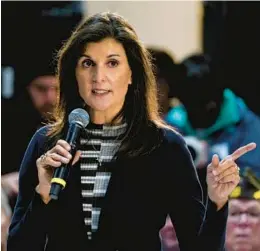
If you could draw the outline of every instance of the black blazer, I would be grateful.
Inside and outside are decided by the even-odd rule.
[[[19,181],[20,189],[9,232],[8,251],[25,250],[37,251],[41,250],[54,251],[110,251],[114,250],[125,251],[160,251],[160,245],[159,230],[164,226],[166,215],[170,214],[180,245],[181,251],[202,250],[212,251],[223,250],[224,246],[225,229],[227,217],[227,204],[218,213],[214,204],[209,199],[207,205],[203,204],[202,192],[198,177],[189,152],[183,139],[180,135],[173,133],[171,143],[165,138],[162,144],[149,155],[126,160],[119,160],[107,164],[106,168],[110,168],[112,174],[106,195],[103,199],[98,231],[90,242],[87,237],[83,219],[80,184],[80,169],[78,163],[72,168],[67,186],[62,193],[58,201],[52,201],[45,205],[35,190],[38,180],[36,160],[44,151],[43,146],[46,139],[46,126],[36,132],[29,145],[21,165]]]

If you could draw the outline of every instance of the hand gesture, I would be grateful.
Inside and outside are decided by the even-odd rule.
[[[239,148],[230,155],[225,158],[220,162],[218,155],[215,154],[212,159],[212,162],[208,165],[207,172],[207,176],[208,194],[210,199],[214,202],[220,207],[225,204],[228,199],[228,197],[236,186],[237,186],[240,180],[239,172],[239,168],[235,162],[235,160],[250,151],[256,148],[256,143],[251,143],[246,145]]]
[[[56,145],[50,150],[48,151],[39,158],[37,159],[36,163],[38,170],[39,185],[36,187],[36,191],[40,194],[44,202],[47,204],[50,200],[49,194],[51,186],[51,180],[53,176],[54,170],[54,169],[59,167],[63,164],[68,164],[70,161],[72,157],[69,151],[70,151],[71,147],[70,146],[66,141],[62,140],[58,140]],[[77,151],[73,160],[72,165],[73,165],[79,160],[80,156],[80,151]]]

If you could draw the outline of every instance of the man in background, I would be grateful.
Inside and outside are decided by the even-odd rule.
[[[240,183],[233,192],[230,197],[229,206],[229,214],[227,223],[226,242],[226,251],[260,251],[260,179],[248,168],[243,176]]]

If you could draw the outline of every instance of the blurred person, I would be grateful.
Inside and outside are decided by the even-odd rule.
[[[58,83],[56,77],[53,75],[46,75],[42,76],[39,76],[34,79],[33,80],[29,85],[27,88],[31,98],[33,105],[43,117],[43,119],[52,113],[57,101],[58,91]]]
[[[98,13],[82,21],[60,51],[58,55],[58,76],[60,88],[59,112],[55,113],[56,122],[38,130],[32,138],[22,161],[19,178],[19,193],[9,232],[8,241],[9,251],[21,250],[61,250],[120,251],[135,250],[160,251],[159,231],[164,224],[168,213],[175,225],[180,247],[184,251],[207,247],[209,238],[211,251],[223,249],[229,195],[239,182],[239,168],[234,161],[257,147],[254,143],[246,145],[236,150],[233,154],[220,162],[218,156],[214,156],[208,166],[207,181],[208,187],[207,204],[203,204],[203,196],[199,180],[189,152],[183,139],[174,129],[166,125],[159,116],[156,95],[156,85],[149,58],[149,54],[138,38],[132,26],[121,16],[111,13]],[[70,155],[70,144],[63,139],[68,128],[67,116],[77,107],[89,112],[90,122],[81,132],[75,157]],[[54,169],[69,163],[74,166],[71,170],[69,179],[58,200],[54,200],[49,196]],[[170,142],[165,136],[166,130],[172,137]],[[144,229],[148,230],[143,234]]]
[[[178,87],[179,78],[180,74],[178,70],[178,66],[175,62],[173,56],[169,52],[164,49],[157,48],[152,46],[147,48],[152,57],[152,62],[157,85],[158,93],[157,93],[159,105],[160,112],[163,118],[167,114],[171,106],[170,100],[176,97],[176,91]]]
[[[250,169],[246,169],[245,173],[241,179],[240,183],[234,190],[231,194],[229,204],[229,214],[227,223],[226,242],[226,251],[260,251],[260,179]]]
[[[48,66],[44,68],[38,64],[37,67],[31,67],[31,72],[28,78],[24,77],[28,83],[26,88],[20,95],[17,101],[13,104],[11,108],[3,112],[2,135],[2,143],[5,147],[2,148],[2,154],[1,183],[8,196],[12,201],[15,199],[18,192],[18,172],[21,161],[29,141],[35,131],[51,120],[51,115],[57,101],[58,91],[58,83],[54,74],[53,68]],[[18,135],[14,133],[18,125],[21,131]],[[10,153],[9,149],[13,148],[14,141],[16,146]],[[14,203],[12,202],[12,208]]]
[[[164,226],[160,231],[160,233],[162,244],[162,251],[180,251],[179,244],[176,234],[175,230],[171,221],[170,217],[169,216],[166,218],[166,222]]]
[[[34,75],[30,74],[31,79],[27,87],[21,95],[17,103],[8,110],[3,112],[2,119],[2,137],[1,164],[1,183],[2,191],[6,197],[4,201],[5,209],[2,208],[2,243],[6,243],[7,233],[7,229],[9,228],[10,220],[17,197],[19,189],[18,179],[20,163],[24,154],[29,141],[35,131],[46,123],[47,123],[49,114],[51,114],[56,103],[58,88],[56,79],[51,70],[46,71],[38,65],[39,69],[30,69],[36,74]],[[19,126],[20,133],[15,133]],[[7,208],[9,209],[7,214]]]
[[[186,72],[186,76],[181,84],[182,90],[179,95],[182,105],[174,108],[167,114],[166,121],[177,128],[186,138],[191,151],[198,168],[204,168],[215,152],[222,158],[234,151],[238,147],[254,140],[257,144],[260,143],[260,118],[249,109],[246,104],[241,98],[236,96],[230,89],[224,88],[222,84],[216,83],[217,72],[213,65],[209,56],[201,54],[195,54],[183,60],[182,65]],[[256,173],[260,174],[260,156],[259,151],[253,151],[238,160],[238,164],[243,172],[245,167],[251,167]]]
[[[12,212],[10,207],[7,195],[3,188],[1,186],[1,249],[2,251],[6,251],[6,246],[8,230],[11,220],[11,216]]]

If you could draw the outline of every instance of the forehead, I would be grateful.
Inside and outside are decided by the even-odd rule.
[[[102,40],[97,42],[91,42],[87,44],[84,50],[84,53],[88,54],[88,56],[93,56],[103,54],[101,53],[108,54],[117,54],[122,55],[120,54],[125,54],[125,52],[124,48],[122,44],[116,40],[112,38],[106,38]],[[93,54],[94,55],[89,55],[89,54]]]
[[[238,199],[232,199],[231,201],[230,199],[229,206],[231,208],[237,208],[246,209],[254,207],[255,208],[259,210],[260,212],[260,200],[254,200]]]

